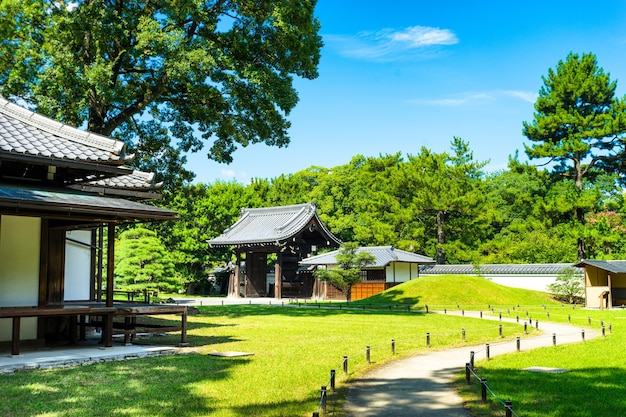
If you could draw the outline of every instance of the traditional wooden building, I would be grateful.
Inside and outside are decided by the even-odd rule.
[[[228,296],[233,297],[245,296],[250,297],[311,297],[313,293],[314,281],[311,271],[299,269],[299,261],[320,249],[326,247],[338,247],[341,242],[327,228],[320,219],[314,204],[300,204],[288,206],[243,209],[240,218],[221,235],[209,241],[210,247],[233,247],[236,255],[236,261],[229,282]],[[271,268],[275,272],[268,277]]]
[[[75,338],[77,329],[83,331],[86,324],[101,326],[104,345],[111,347],[115,316],[124,319],[128,324],[120,331],[128,336],[134,332],[133,324],[137,316],[153,312],[181,314],[183,321],[179,327],[184,337],[186,309],[166,307],[157,311],[154,306],[114,305],[114,257],[115,225],[172,220],[177,213],[136,201],[159,196],[153,192],[158,187],[152,174],[135,171],[126,165],[133,156],[126,153],[123,142],[67,126],[35,113],[0,98],[0,342],[11,341],[12,354],[18,354],[20,340],[44,341],[65,336]],[[104,248],[105,234],[109,243]]]
[[[622,306],[626,305],[626,261],[620,260],[583,260],[574,266],[584,268],[585,294],[585,306],[589,308],[611,308],[614,306]]]
[[[357,300],[374,295],[401,283],[419,277],[419,266],[435,264],[435,260],[429,257],[387,246],[376,246],[374,247],[360,247],[356,252],[369,252],[374,258],[374,262],[361,270],[361,282],[352,287],[351,300]],[[301,260],[300,265],[329,268],[337,268],[336,256],[340,251],[333,251]],[[339,290],[327,282],[319,282],[312,297],[324,300],[345,300],[345,295]]]

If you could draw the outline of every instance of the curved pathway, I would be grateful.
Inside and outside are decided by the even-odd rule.
[[[455,377],[469,361],[471,351],[475,352],[476,361],[485,358],[485,344],[424,353],[404,359],[393,361],[376,368],[352,381],[348,390],[345,409],[348,416],[359,417],[402,417],[407,416],[471,417],[452,385]],[[552,334],[556,334],[557,345],[582,341],[581,328],[569,325],[541,321],[538,328],[543,332],[540,336],[521,338],[520,351],[553,345]],[[499,342],[490,344],[490,356],[513,352],[517,349],[516,340],[508,342]],[[585,340],[596,337],[601,333],[596,330],[585,329]],[[479,318],[479,312],[466,312],[464,316]],[[498,317],[486,315],[482,319],[496,320],[500,321]],[[503,322],[516,320],[503,318]]]

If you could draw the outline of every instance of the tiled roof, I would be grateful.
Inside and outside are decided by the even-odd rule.
[[[626,273],[626,261],[622,260],[583,260],[575,265],[578,267],[583,267],[587,265],[594,266],[603,270],[614,273]]]
[[[229,228],[224,231],[222,235],[208,242],[213,247],[222,246],[250,245],[259,244],[276,244],[292,237],[302,231],[304,227],[308,225],[311,220],[315,219],[317,224],[322,228],[321,232],[337,245],[341,242],[329,232],[318,217],[315,204],[301,204],[297,205],[262,208],[249,208],[243,209],[240,218]]]
[[[43,157],[54,159],[63,159],[80,161],[119,164],[131,158],[124,153],[125,147],[124,142],[68,126],[23,108],[0,97],[0,152],[4,152]]]
[[[88,182],[88,184],[95,186],[109,187],[121,189],[134,189],[132,190],[141,189],[150,190],[160,188],[163,183],[155,183],[154,178],[155,174],[135,170],[132,174],[102,179]]]
[[[426,265],[420,266],[420,273],[427,274],[467,274],[471,275],[478,274],[489,276],[490,275],[552,275],[557,274],[565,268],[574,268],[577,273],[583,273],[582,269],[566,263],[551,263],[549,264],[482,264],[477,267],[473,265],[464,264],[458,265]]]
[[[423,264],[434,264],[435,260],[431,258],[418,254],[394,248],[391,246],[378,246],[374,247],[360,247],[356,252],[367,252],[371,254],[375,257],[375,262],[367,267],[370,268],[382,268],[388,265],[392,262],[399,262]],[[339,252],[339,249],[331,252],[326,253],[307,258],[300,262],[301,265],[337,265],[336,256]]]
[[[74,217],[79,218],[83,216],[97,216],[97,218],[118,219],[167,220],[175,219],[176,212],[169,210],[120,198],[116,198],[54,188],[40,187],[0,183],[0,209],[6,209],[16,213],[61,213],[69,219]]]

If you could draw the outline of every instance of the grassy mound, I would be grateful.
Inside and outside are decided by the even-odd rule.
[[[473,308],[484,308],[488,305],[553,305],[560,304],[547,293],[530,290],[509,287],[496,284],[482,277],[457,275],[443,275],[419,278],[400,284],[381,293],[365,299],[353,302],[356,304],[377,304],[382,305],[397,304],[408,305],[416,309],[423,309],[427,305],[433,309],[450,306],[472,309]]]

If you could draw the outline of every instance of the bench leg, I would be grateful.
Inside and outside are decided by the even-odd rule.
[[[19,317],[13,317],[12,320],[12,352],[11,354],[15,356],[19,355],[19,351],[20,333],[21,318]]]
[[[188,346],[187,337],[187,313],[186,311],[182,313],[181,318],[181,341],[180,346],[184,347]]]
[[[104,346],[107,347],[112,347],[113,343],[113,314],[107,314],[105,317],[105,322],[103,325],[103,330]]]
[[[77,327],[78,325],[77,316],[73,315],[72,314],[69,318],[69,326],[70,324],[69,333],[69,338],[70,336],[69,344],[72,345],[76,344],[77,340]]]
[[[129,345],[131,345],[131,331],[133,328],[132,320],[130,316],[125,316],[124,335],[124,344],[128,346]]]

